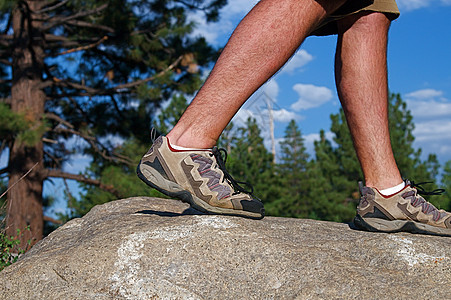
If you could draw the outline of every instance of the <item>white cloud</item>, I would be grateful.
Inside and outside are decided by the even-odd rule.
[[[296,102],[291,105],[291,108],[296,111],[305,110],[316,107],[318,107],[332,99],[333,95],[332,91],[328,87],[317,86],[310,84],[300,84],[300,83],[293,86],[293,90],[297,92],[300,98]]]
[[[229,36],[233,31],[238,23],[252,8],[258,1],[229,0],[227,5],[220,11],[220,20],[217,22],[207,23],[205,19],[205,15],[201,12],[192,13],[192,14],[188,16],[188,20],[196,23],[196,27],[192,35],[195,36],[203,36],[211,44],[221,46],[225,45],[218,45],[218,38],[221,36]]]
[[[439,120],[424,122],[415,122],[415,128],[413,132],[415,137],[414,148],[421,148],[423,151],[422,159],[426,159],[428,154],[433,153],[437,154],[439,158],[441,164],[444,164],[446,161],[451,160],[451,120],[446,120],[443,119]]]
[[[431,141],[443,141],[443,142],[451,140],[451,120],[445,120],[436,120],[423,122],[415,123],[414,135],[418,142]]]
[[[67,171],[71,173],[76,174],[84,172],[89,165],[90,165],[92,161],[92,157],[88,155],[79,153],[71,156],[70,157],[63,165],[63,170]]]
[[[274,121],[281,122],[288,122],[294,119],[296,122],[304,118],[292,111],[289,111],[285,109],[281,109],[279,110],[273,110],[272,114],[273,112]]]
[[[313,145],[314,141],[319,141],[320,139],[320,134],[318,133],[313,133],[311,134],[305,135],[304,138],[306,143],[309,143]],[[327,140],[333,141],[334,136],[335,136],[333,132],[327,131],[329,132],[325,132],[325,136]]]
[[[298,51],[293,55],[293,56],[282,69],[281,72],[285,72],[291,74],[300,69],[308,63],[313,60],[313,56],[306,51],[302,49]]]
[[[451,145],[441,144],[437,144],[435,148],[438,151],[435,153],[439,154],[444,155],[444,157],[443,161],[446,161],[451,160]]]
[[[443,93],[444,92],[433,89],[422,89],[407,94],[404,96],[409,99],[414,99],[418,100],[436,98],[434,97],[439,97],[443,96]]]
[[[443,91],[432,89],[422,89],[406,94],[405,97],[408,107],[412,114],[414,118],[415,123],[420,122],[423,120],[436,120],[441,118],[448,119],[451,114],[451,102],[442,96],[444,95]]]
[[[266,95],[270,97],[272,100],[276,101],[279,93],[279,86],[276,80],[272,79],[271,80],[266,83],[266,84],[262,86],[262,89]]]
[[[402,9],[409,11],[425,7],[429,6],[433,1],[431,0],[398,0],[397,3],[400,10],[404,10]]]
[[[244,14],[251,10],[259,1],[254,0],[254,1],[233,0],[229,0],[227,6],[225,7],[221,10],[221,14],[225,14],[223,15],[228,16],[239,14]]]
[[[199,12],[189,14],[188,20],[195,23],[195,29],[191,35],[196,37],[201,36],[205,38],[209,44],[217,44],[218,37],[232,30],[232,25],[230,21],[226,20],[220,23],[207,23],[203,14]]]
[[[446,6],[451,5],[451,0],[398,0],[396,1],[401,12],[404,11],[410,11],[427,7],[432,6],[438,6],[442,5]]]
[[[415,126],[413,133],[415,137],[415,147],[423,149],[423,160],[430,153],[435,153],[440,155],[442,164],[451,158],[451,101],[445,98],[443,91],[432,89],[423,89],[414,91],[405,95],[407,106],[413,117],[413,122]]]
[[[442,118],[450,118],[451,114],[451,102],[440,102],[433,100],[425,101],[427,100],[419,101],[409,101],[408,99],[407,103],[410,110],[415,120],[433,119]]]
[[[314,157],[315,153],[314,148],[314,142],[320,140],[320,134],[318,133],[311,133],[313,134],[308,134],[303,136],[304,140],[304,144],[306,148],[308,154]],[[329,132],[325,132],[325,136],[327,140],[331,141],[334,146],[333,139],[334,135],[332,132],[328,131]]]

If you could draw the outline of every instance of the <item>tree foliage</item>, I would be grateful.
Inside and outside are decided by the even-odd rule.
[[[268,201],[266,208],[268,214],[290,217],[309,217],[311,206],[311,202],[308,196],[305,186],[309,175],[307,171],[309,169],[308,162],[309,156],[304,145],[304,140],[301,133],[295,121],[291,120],[286,129],[284,137],[280,144],[280,160],[276,167],[276,175],[278,178],[279,195],[277,195],[273,201]]]
[[[0,1],[0,22],[3,26],[0,35],[0,122],[0,151],[9,150],[9,164],[0,173],[8,175],[10,187],[18,182],[8,193],[7,229],[14,233],[16,229],[30,225],[30,234],[21,238],[23,244],[27,239],[40,240],[43,232],[43,182],[52,178],[60,178],[77,180],[117,196],[122,189],[132,191],[130,186],[114,186],[112,181],[99,176],[107,171],[112,177],[122,168],[129,168],[137,161],[127,156],[129,146],[147,139],[153,117],[164,100],[171,99],[174,95],[191,94],[200,87],[202,68],[208,65],[216,55],[216,51],[203,39],[191,35],[195,24],[187,18],[189,13],[201,12],[208,21],[217,20],[219,9],[226,4],[226,0],[139,0],[54,0]],[[86,174],[69,174],[63,169],[64,163],[68,161],[74,153],[89,155],[98,164]],[[127,140],[127,144],[121,147],[112,142],[112,138]],[[85,141],[74,146],[74,139]],[[29,175],[18,180],[29,171]]]
[[[228,126],[221,138],[219,145],[227,150],[227,170],[233,176],[235,180],[251,184],[255,192],[254,195],[261,199],[272,199],[278,195],[278,189],[275,183],[277,178],[274,177],[275,166],[273,162],[273,156],[265,147],[263,138],[261,136],[261,131],[254,118],[248,118],[244,126],[236,128],[232,125]],[[250,191],[250,186],[243,185],[246,189]]]

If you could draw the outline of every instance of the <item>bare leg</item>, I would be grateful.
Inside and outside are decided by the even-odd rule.
[[[213,147],[221,133],[244,102],[288,60],[312,30],[329,14],[339,7],[345,1],[303,0],[261,0],[239,24],[222,53],[208,79],[182,117],[178,123],[167,136],[171,142],[179,146],[199,148]]]
[[[389,19],[383,13],[360,13],[343,19],[339,23],[339,33],[336,57],[336,80],[338,92],[353,139],[355,149],[362,168],[367,186],[385,189],[400,184],[402,180],[393,155],[389,134],[388,121],[388,96],[386,55],[388,30],[390,25]]]

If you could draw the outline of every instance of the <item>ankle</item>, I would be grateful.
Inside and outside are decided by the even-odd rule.
[[[402,184],[404,183],[404,181],[399,173],[399,170],[398,172],[392,171],[390,173],[390,168],[387,168],[385,173],[380,170],[378,173],[366,175],[365,178],[365,182],[366,186],[378,189],[380,191],[387,189],[389,189]]]
[[[185,148],[206,149],[212,148],[216,144],[216,140],[211,138],[199,136],[194,137],[190,134],[188,132],[184,132],[180,135],[175,132],[171,131],[166,136],[172,146],[177,146]]]

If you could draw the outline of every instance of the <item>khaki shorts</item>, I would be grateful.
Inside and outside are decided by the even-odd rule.
[[[396,19],[400,14],[400,13],[395,0],[349,0],[344,4],[330,16],[313,31],[310,35],[329,35],[338,33],[337,25],[336,21],[350,15],[363,11],[376,12],[380,12],[384,13],[392,20]]]

